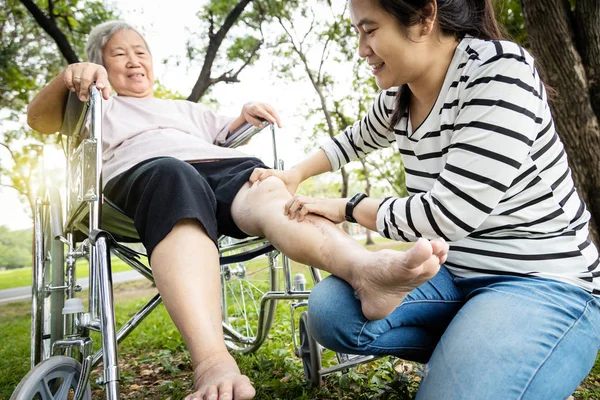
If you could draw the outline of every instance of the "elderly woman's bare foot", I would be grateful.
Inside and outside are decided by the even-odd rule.
[[[202,361],[195,367],[194,374],[194,388],[195,392],[185,398],[185,400],[245,400],[252,399],[255,395],[255,390],[247,376],[242,375],[235,361],[230,354],[226,352],[217,353]]]
[[[425,239],[420,239],[412,248],[404,252],[388,250],[382,250],[373,254],[373,260],[359,260],[360,265],[356,265],[352,285],[360,299],[363,313],[367,319],[372,320],[382,319],[396,309],[409,292],[432,278],[439,271],[440,262],[444,262],[448,251],[448,245],[442,241],[430,242]]]

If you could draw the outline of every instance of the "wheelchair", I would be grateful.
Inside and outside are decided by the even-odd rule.
[[[140,243],[132,220],[101,193],[102,141],[101,92],[91,87],[89,102],[81,103],[73,93],[69,94],[61,132],[66,142],[67,168],[65,218],[59,188],[48,185],[35,203],[34,222],[34,250],[31,327],[31,369],[15,389],[10,399],[91,399],[90,376],[92,369],[102,362],[103,374],[98,381],[104,388],[106,400],[119,399],[119,366],[117,360],[117,345],[131,333],[161,302],[160,293],[154,296],[117,330],[114,311],[111,253],[153,283],[152,271],[143,261],[145,254],[132,248],[131,243]],[[277,302],[283,299],[290,302],[293,345],[296,353],[302,360],[306,377],[313,386],[321,386],[323,376],[369,361],[375,357],[337,354],[339,365],[327,368],[321,366],[322,348],[309,333],[307,312],[301,312],[297,328],[294,316],[297,309],[306,307],[309,294],[303,273],[292,276],[291,262],[263,238],[234,239],[223,237],[219,239],[222,320],[225,344],[231,352],[248,353],[256,351],[266,339],[273,322]],[[87,260],[89,267],[89,291],[87,309],[77,294],[82,290],[76,281],[76,262],[79,258]],[[225,146],[236,147],[244,143],[261,130],[246,123],[229,137]],[[257,278],[255,272],[245,267],[245,263],[260,256],[268,258],[267,279]],[[283,163],[278,159],[274,126],[270,125],[275,168],[283,168]],[[94,353],[90,331],[100,332],[101,348]],[[317,283],[322,279],[318,270],[308,267],[313,283]]]

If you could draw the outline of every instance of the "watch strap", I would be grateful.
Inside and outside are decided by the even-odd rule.
[[[345,212],[345,217],[346,221],[350,222],[355,223],[357,222],[355,218],[353,216],[354,208],[363,200],[367,197],[369,197],[364,193],[357,193],[346,203]]]

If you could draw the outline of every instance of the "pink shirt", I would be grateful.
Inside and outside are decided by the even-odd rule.
[[[191,162],[196,161],[248,157],[248,155],[237,150],[218,146],[227,136],[230,125],[234,118],[221,116],[208,109],[204,105],[183,100],[166,100],[155,98],[139,98],[114,96],[102,103],[103,115],[102,123],[103,145],[103,184],[139,163],[152,157],[167,156]]]

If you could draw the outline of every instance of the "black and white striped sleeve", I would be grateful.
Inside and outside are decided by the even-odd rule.
[[[388,90],[380,93],[365,117],[347,128],[340,134],[325,143],[321,147],[325,152],[332,166],[332,171],[335,171],[351,161],[364,157],[368,154],[376,150],[388,147],[395,142],[393,130],[389,130],[389,123],[393,101],[396,91]]]
[[[459,240],[478,228],[492,212],[517,176],[520,168],[529,155],[536,135],[540,130],[541,118],[545,104],[538,90],[539,81],[529,60],[524,53],[509,56],[499,53],[473,70],[464,88],[458,96],[458,114],[453,124],[441,126],[441,135],[451,135],[450,145],[447,149],[447,157],[442,171],[429,191],[415,194],[406,198],[386,200],[380,207],[377,218],[377,227],[379,232],[397,240],[419,237],[434,238],[441,237],[449,241]]]

